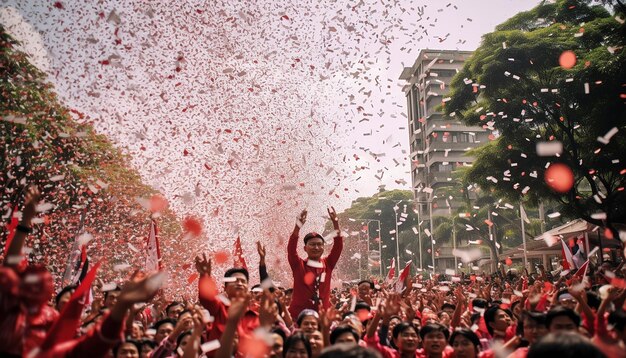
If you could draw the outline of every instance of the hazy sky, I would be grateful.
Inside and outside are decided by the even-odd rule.
[[[356,197],[372,195],[382,183],[389,188],[410,188],[405,100],[398,77],[404,66],[411,66],[421,48],[473,50],[479,45],[480,37],[514,14],[532,8],[538,1],[505,0],[425,1],[237,1],[61,1],[7,0],[0,2],[0,21],[25,44],[25,49],[33,54],[33,61],[48,73],[65,105],[87,114],[95,127],[132,156],[132,162],[147,183],[161,190],[181,217],[192,213],[203,217],[208,230],[223,238],[239,233],[250,240],[260,237],[283,237],[301,208],[311,210],[311,227],[321,230],[325,205],[345,209]]]

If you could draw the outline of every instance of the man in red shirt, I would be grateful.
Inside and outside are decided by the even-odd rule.
[[[298,256],[297,249],[300,228],[306,222],[307,210],[302,212],[289,239],[288,246],[288,259],[293,275],[293,295],[289,310],[292,317],[297,317],[302,310],[307,309],[319,310],[320,303],[324,309],[330,307],[330,298],[331,276],[343,248],[343,242],[335,209],[331,207],[328,212],[336,233],[331,253],[326,258],[322,258],[324,251],[324,237],[314,232],[307,234],[304,238],[304,250],[307,254],[307,258],[303,259]]]
[[[228,301],[242,298],[248,294],[248,282],[249,276],[248,271],[244,268],[229,268],[224,275],[224,291],[226,298],[221,300],[219,296],[211,297],[204,297],[199,294],[199,301],[204,308],[206,308],[214,319],[211,329],[208,333],[208,341],[219,340],[224,332],[228,318],[228,313],[229,305],[227,305]],[[252,335],[253,331],[260,326],[258,313],[248,309],[239,321],[238,328],[238,334],[240,339],[247,336]],[[198,285],[202,285],[202,276],[211,276],[212,267],[211,260],[207,260],[206,256],[203,253],[203,258],[196,257],[196,268],[201,278]],[[209,352],[210,357],[216,352]],[[239,356],[240,352],[236,355]]]

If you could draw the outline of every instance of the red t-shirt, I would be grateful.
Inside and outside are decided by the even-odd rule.
[[[294,321],[303,309],[312,309],[318,312],[318,308],[314,303],[312,299],[315,291],[316,280],[319,280],[319,287],[318,294],[321,302],[324,308],[330,307],[330,300],[331,278],[332,272],[338,261],[343,248],[343,238],[339,235],[334,238],[333,246],[330,253],[326,258],[322,258],[320,263],[322,267],[316,264],[312,266],[310,262],[299,257],[297,251],[297,245],[299,240],[298,233],[294,232],[289,239],[287,251],[288,251],[288,261],[292,270],[293,278],[293,293],[289,311]],[[305,275],[310,272],[313,273],[313,282],[307,284],[305,281]]]

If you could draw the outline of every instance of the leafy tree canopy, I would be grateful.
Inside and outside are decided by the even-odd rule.
[[[496,31],[485,35],[480,46],[452,81],[450,99],[445,104],[446,113],[472,125],[480,125],[493,131],[495,140],[468,153],[476,157],[473,167],[465,173],[465,180],[478,185],[496,196],[516,200],[522,198],[535,204],[540,199],[559,201],[562,205],[562,213],[574,217],[581,217],[595,224],[609,227],[616,237],[618,233],[613,224],[626,222],[626,197],[624,193],[626,153],[623,149],[626,144],[625,127],[626,123],[624,83],[626,76],[625,28],[622,18],[611,15],[602,5],[593,5],[586,1],[558,0],[551,3],[543,2],[532,10],[518,14],[497,27]],[[545,170],[554,162],[564,163],[572,170],[575,179],[572,189],[563,194],[551,190],[544,179]],[[562,143],[562,152],[541,156],[535,150],[545,142]],[[567,51],[572,51],[576,58],[575,64],[559,63],[560,56]]]

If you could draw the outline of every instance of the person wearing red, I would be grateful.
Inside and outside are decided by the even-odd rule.
[[[341,235],[337,215],[335,209],[331,207],[328,212],[336,234],[331,252],[326,258],[322,258],[324,251],[324,237],[314,232],[307,234],[304,238],[304,250],[308,256],[305,260],[298,256],[297,250],[300,228],[306,221],[307,213],[306,209],[301,213],[288,242],[288,261],[292,270],[293,278],[293,295],[289,310],[292,317],[297,317],[302,310],[307,309],[318,310],[321,304],[324,309],[330,306],[331,275],[340,257],[343,247],[343,239]]]
[[[47,304],[54,292],[53,279],[49,271],[43,265],[30,265],[24,268],[22,250],[26,237],[32,230],[30,226],[32,220],[36,214],[36,207],[40,194],[36,187],[30,187],[26,195],[24,208],[21,221],[17,227],[15,235],[8,245],[4,265],[0,270],[0,356],[7,357],[15,356],[20,357],[41,344],[47,332],[60,314]]]
[[[229,307],[219,297],[206,297],[200,293],[199,298],[200,304],[209,311],[214,320],[208,335],[208,341],[219,340],[223,335],[228,319],[228,311]],[[224,289],[226,296],[229,301],[240,299],[248,294],[248,271],[243,268],[231,268],[226,271],[224,275]],[[258,313],[248,309],[239,322],[237,331],[240,338],[252,335],[253,331],[258,328],[260,324]],[[204,277],[211,275],[211,260],[207,260],[206,255],[203,254],[203,258],[196,257],[196,268],[200,276],[199,285],[201,285]],[[210,356],[216,352],[209,352]]]

